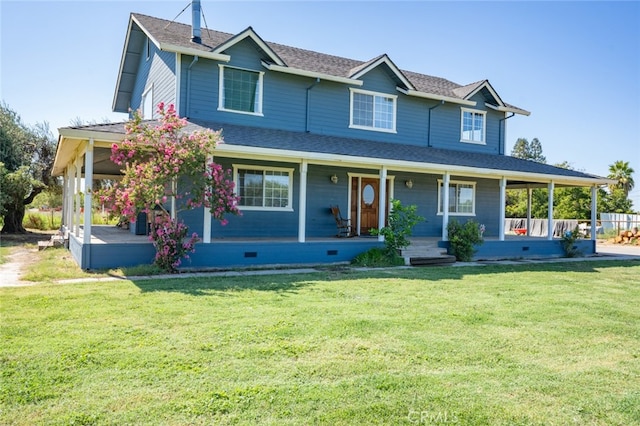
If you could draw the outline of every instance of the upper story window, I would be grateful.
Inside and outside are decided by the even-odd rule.
[[[450,181],[449,186],[448,212],[452,215],[470,216],[475,215],[475,182],[454,181]],[[439,201],[438,206],[438,214],[443,214],[443,207],[444,197],[442,180],[438,180],[438,197]]]
[[[150,42],[149,38],[146,38],[145,43],[145,52],[146,60],[149,60],[151,55],[151,51]]]
[[[293,169],[283,168],[268,168],[256,166],[234,165],[234,178],[240,199],[239,205],[245,210],[285,210],[292,211]]]
[[[466,142],[484,144],[486,143],[485,139],[486,129],[486,113],[487,112],[462,108],[461,129],[461,141]]]
[[[354,128],[390,132],[396,132],[396,104],[397,96],[355,89],[350,89],[350,128]]]
[[[262,115],[263,72],[259,72],[220,65],[219,96],[219,101],[218,110],[235,112],[256,115]]]

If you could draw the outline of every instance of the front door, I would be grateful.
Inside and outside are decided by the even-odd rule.
[[[372,228],[377,229],[378,225],[379,189],[379,179],[369,178],[362,178],[360,189],[360,235],[369,235]]]

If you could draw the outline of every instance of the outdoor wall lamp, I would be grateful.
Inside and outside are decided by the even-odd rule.
[[[413,187],[413,183],[411,179],[410,179],[406,181],[405,182],[405,186],[409,189],[411,189]]]
[[[334,173],[330,178],[330,179],[333,184],[337,184],[339,179],[338,178],[336,174]]]

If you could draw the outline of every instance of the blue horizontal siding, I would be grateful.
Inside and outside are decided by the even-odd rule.
[[[265,59],[250,39],[237,44],[224,53],[231,55],[231,62],[222,64],[264,72],[263,101],[263,117],[218,110],[219,86],[219,62],[201,58],[188,71],[194,57],[184,55],[182,60],[181,103],[181,114],[188,117],[226,123],[301,132],[306,131],[340,137],[345,137],[421,146],[426,146],[429,138],[430,146],[449,149],[500,154],[501,147],[500,138],[503,114],[484,106],[485,98],[480,92],[472,99],[478,102],[477,110],[486,111],[486,145],[460,143],[461,105],[449,103],[440,106],[438,101],[407,96],[397,91],[397,84],[384,65],[372,70],[362,77],[363,85],[359,87],[311,78],[270,71],[262,66],[261,59]],[[391,133],[349,128],[350,106],[350,88],[372,91],[397,96],[397,108],[396,133]],[[431,112],[431,124],[429,124],[429,108],[433,108]]]
[[[383,245],[374,239],[358,241],[351,240],[347,241],[337,239],[333,242],[270,242],[266,241],[256,242],[214,242],[210,244],[198,243],[195,247],[195,253],[190,254],[190,258],[182,261],[181,267],[216,268],[249,267],[263,265],[292,265],[349,262],[357,255],[373,247],[379,247]],[[152,264],[156,252],[151,243],[105,244],[82,245],[76,241],[72,245],[84,254],[82,258],[76,260],[83,269],[107,269]]]
[[[486,240],[481,244],[475,247],[476,251],[473,257],[474,261],[483,260],[512,260],[534,258],[565,257],[565,253],[562,248],[560,240],[530,239],[498,241],[496,240]],[[575,245],[583,255],[593,255],[596,251],[595,241],[589,240],[577,240]],[[447,242],[442,245],[447,247]]]
[[[299,225],[299,199],[300,173],[298,164],[240,159],[216,158],[224,169],[232,169],[233,164],[261,167],[278,167],[293,168],[292,202],[290,211],[271,211],[245,210],[240,206],[242,216],[226,215],[228,222],[225,226],[212,219],[211,238],[251,238],[286,237],[297,238]],[[376,170],[346,168],[317,165],[309,165],[307,175],[306,238],[320,238],[333,236],[336,232],[335,222],[329,209],[330,205],[338,205],[344,217],[349,215],[350,208],[349,204],[350,186],[348,173],[369,174],[378,174]],[[442,215],[438,215],[438,180],[442,180],[442,175],[392,172],[388,175],[395,178],[391,194],[405,205],[416,205],[418,214],[426,219],[414,228],[413,235],[417,237],[440,237],[442,233]],[[463,223],[470,220],[486,225],[486,237],[497,237],[500,228],[499,187],[499,180],[460,177],[453,175],[450,180],[476,184],[476,204],[475,215],[449,216]],[[204,215],[203,208],[180,212],[180,218],[185,221],[190,231],[202,236]],[[335,185],[329,179],[334,173],[339,179]],[[404,183],[412,179],[413,186],[410,190]]]
[[[166,52],[158,50],[156,46],[150,43],[150,56],[147,61],[145,52],[141,55],[131,100],[131,108],[134,110],[141,108],[142,97],[146,90],[153,86],[153,100],[154,114],[158,103],[163,102],[167,105],[176,103],[176,81],[175,77],[176,71],[176,54],[171,52]]]
[[[383,244],[374,239],[336,239],[332,241],[298,243],[294,242],[260,241],[197,243],[195,253],[191,254],[189,259],[184,259],[181,266],[187,268],[224,268],[279,265],[325,264],[340,262],[349,262],[358,255],[374,247],[382,247]],[[156,252],[151,243],[105,244],[96,244],[84,245],[72,236],[70,240],[70,249],[76,262],[85,270],[107,269],[152,264]],[[477,251],[472,260],[494,260],[560,257],[564,256],[559,240],[527,239],[529,240],[487,241],[476,247]],[[595,254],[595,242],[591,240],[580,240],[575,243],[585,256]],[[447,247],[447,242],[440,242],[441,247]]]

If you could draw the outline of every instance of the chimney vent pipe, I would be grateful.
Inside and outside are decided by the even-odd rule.
[[[201,9],[200,0],[192,0],[192,32],[191,41],[195,43],[201,43],[201,27],[200,23]]]

